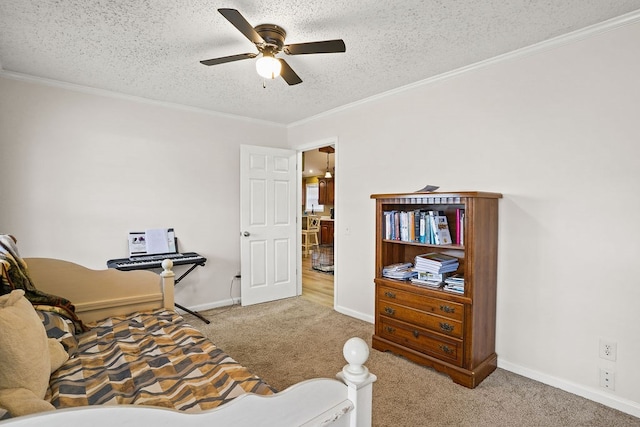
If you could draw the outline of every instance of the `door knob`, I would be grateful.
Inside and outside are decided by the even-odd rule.
[[[250,233],[247,231],[245,231],[241,234],[244,234],[242,235],[246,237],[250,236]]]

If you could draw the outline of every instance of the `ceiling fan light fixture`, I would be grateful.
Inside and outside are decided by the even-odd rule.
[[[273,56],[268,54],[263,54],[256,62],[256,69],[258,74],[264,78],[269,79],[274,79],[280,76],[281,69],[282,67],[280,61]]]
[[[259,75],[264,78],[263,87],[266,88],[266,79],[274,79],[281,76],[286,83],[291,86],[302,83],[302,80],[283,58],[278,59],[274,57],[281,52],[288,55],[298,55],[346,52],[346,47],[343,40],[339,39],[290,44],[285,45],[286,31],[278,25],[267,23],[254,26],[247,21],[238,10],[229,8],[221,8],[217,11],[250,41],[254,44],[259,53],[247,53],[209,59],[200,61],[201,64],[208,66],[220,64],[259,57],[256,62],[256,69]]]

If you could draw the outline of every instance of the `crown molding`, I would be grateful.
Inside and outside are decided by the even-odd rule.
[[[258,124],[271,126],[285,129],[286,125],[274,122],[214,111],[202,108],[187,106],[183,104],[155,100],[138,96],[130,95],[104,89],[100,89],[71,83],[13,72],[0,69],[0,77],[58,88],[93,95],[125,100],[179,110],[193,112],[223,118]]]
[[[422,80],[357,101],[315,115],[289,124],[288,128],[305,124],[320,119],[325,118],[344,111],[401,93],[455,77],[462,74],[481,69],[500,63],[532,55],[564,45],[592,37],[630,25],[640,22],[640,8],[639,10],[568,33],[509,52]]]

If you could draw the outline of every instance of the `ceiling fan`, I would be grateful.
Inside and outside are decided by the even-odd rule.
[[[258,48],[258,53],[246,53],[199,61],[204,65],[209,66],[246,59],[250,59],[260,56],[256,63],[257,72],[264,78],[274,79],[280,75],[288,85],[295,85],[301,83],[301,79],[284,59],[275,57],[280,52],[291,55],[346,52],[345,42],[341,39],[284,45],[286,32],[283,28],[273,24],[263,24],[253,27],[236,9],[220,8],[219,12]]]

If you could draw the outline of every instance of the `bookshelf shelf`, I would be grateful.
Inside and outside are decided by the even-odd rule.
[[[502,195],[498,193],[470,192],[441,193],[374,194],[370,197],[376,201],[376,268],[375,333],[372,340],[373,348],[382,351],[390,351],[422,365],[431,367],[450,376],[455,382],[473,389],[497,367],[497,357],[495,350],[495,325],[498,225],[498,202]],[[434,252],[459,258],[456,273],[464,276],[464,290],[460,294],[441,289],[415,285],[410,281],[393,279],[382,275],[383,267],[398,263],[414,262],[416,256]],[[435,211],[446,217],[454,244],[439,245],[419,242],[414,235],[407,240],[388,239],[388,214],[392,211],[400,212]],[[464,212],[464,220],[460,222],[460,212]],[[465,242],[459,242],[461,231]]]

